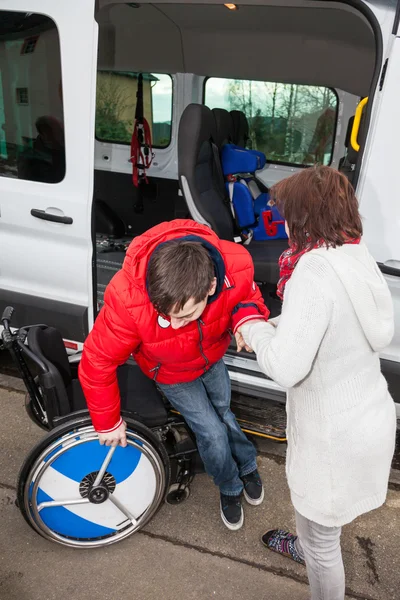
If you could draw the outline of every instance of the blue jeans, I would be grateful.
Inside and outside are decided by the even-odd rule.
[[[192,382],[168,385],[157,383],[158,386],[174,408],[180,412],[195,435],[199,452],[204,464],[207,473],[212,476],[221,493],[228,495],[239,495],[243,489],[243,484],[240,478],[252,472],[257,468],[255,447],[246,437],[240,428],[230,408],[231,394],[230,378],[223,360],[215,364],[204,374]]]

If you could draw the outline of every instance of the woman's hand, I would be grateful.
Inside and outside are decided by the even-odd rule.
[[[244,327],[248,326],[246,325],[251,325],[259,323],[266,323],[265,319],[261,319],[256,318],[258,319],[253,319],[249,322],[238,328],[235,334],[235,338],[237,346],[237,351],[239,352],[244,348],[245,348],[247,352],[254,352],[252,348],[247,344],[246,343],[242,333]]]
[[[99,443],[102,445],[115,447],[119,445],[123,447],[127,447],[126,430],[126,423],[123,421],[120,426],[116,429],[110,432],[104,433],[99,433]]]

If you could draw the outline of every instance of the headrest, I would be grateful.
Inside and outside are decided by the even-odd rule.
[[[238,110],[234,110],[230,112],[233,125],[233,143],[237,145],[242,147],[246,147],[249,136],[249,124],[244,112]]]
[[[216,137],[215,142],[220,150],[225,144],[233,143],[234,132],[232,118],[229,112],[224,109],[216,108],[212,110],[215,119],[216,131]]]
[[[216,137],[215,124],[215,120],[211,111],[207,106],[199,104],[191,104],[186,107],[183,113],[180,120],[178,135],[178,154],[179,176],[183,175],[188,176],[197,163],[200,151],[205,142],[209,142],[212,137],[214,141]]]
[[[252,173],[264,167],[266,162],[265,157],[261,152],[257,152],[238,147],[232,144],[228,144],[222,147],[221,156],[222,169],[225,176],[242,173]]]

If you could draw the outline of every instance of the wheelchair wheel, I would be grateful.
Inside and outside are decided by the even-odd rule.
[[[43,537],[70,547],[100,547],[120,541],[142,528],[154,515],[162,502],[168,489],[170,477],[169,459],[163,446],[149,429],[136,421],[127,419],[127,447],[108,448],[99,444],[98,437],[91,424],[89,418],[69,422],[52,430],[28,455],[19,475],[17,497],[19,507],[26,521]]]

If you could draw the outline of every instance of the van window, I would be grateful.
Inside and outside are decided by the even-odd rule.
[[[61,63],[59,37],[55,23],[47,16],[31,13],[0,11],[0,176],[16,178],[47,183],[58,183],[65,177],[65,156],[63,106],[61,76]]]
[[[123,144],[130,144],[134,125],[136,105],[136,96],[139,73],[123,71],[110,71],[100,70],[97,75],[96,122],[96,138],[101,141],[105,141]],[[172,110],[172,77],[166,74],[143,73],[143,94],[144,116],[149,124],[152,136],[152,145],[157,148],[165,148],[170,144],[171,138]]]
[[[264,152],[269,162],[301,166],[308,166],[317,163],[329,165],[332,160],[338,105],[338,99],[335,91],[325,87],[218,78],[210,77],[205,83],[204,103],[211,108],[224,108],[228,110],[240,110],[245,113],[249,124],[249,147]]]

